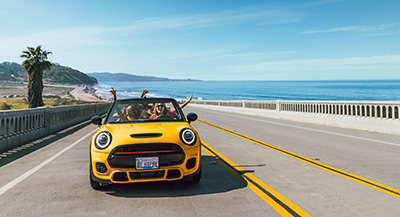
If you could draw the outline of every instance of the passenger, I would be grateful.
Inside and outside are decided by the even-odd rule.
[[[121,117],[130,120],[126,117],[134,118],[133,115],[136,116],[136,119],[141,118],[147,118],[156,119],[158,116],[163,115],[167,115],[171,118],[176,118],[176,110],[174,109],[170,111],[168,109],[165,105],[166,104],[157,104],[153,107],[152,103],[148,103],[150,104],[147,104],[147,108],[146,110],[146,105],[142,106],[145,108],[141,109],[138,109],[142,111],[136,111],[136,113],[138,112],[141,114],[134,115],[133,109],[131,106],[130,110],[128,106],[127,111],[126,115],[117,108],[118,115]],[[191,102],[193,94],[191,94],[188,100],[182,104],[180,106],[182,110],[185,107]],[[116,91],[112,86],[110,91],[112,94],[115,102],[117,100]],[[148,92],[145,88],[139,98],[143,98]]]
[[[188,100],[182,104],[180,105],[181,109],[182,109],[190,103],[192,99],[193,94],[191,94]]]
[[[192,99],[193,94],[191,94],[188,100],[182,104],[180,105],[181,109],[182,109],[190,103]],[[114,98],[114,101],[118,100],[117,99],[116,92],[117,91],[112,88],[114,87],[111,87],[110,93],[111,92]],[[141,98],[143,98],[148,92],[148,90],[144,89],[141,94],[140,97]]]
[[[139,118],[144,119],[150,118],[153,113],[153,103],[147,103],[149,104],[144,104],[142,108],[142,110]]]
[[[130,106],[124,106],[121,112],[118,106],[116,110],[119,116],[119,119],[116,121],[126,120],[130,120],[139,119],[141,115],[141,110],[135,106],[136,107]],[[113,87],[111,87],[110,93],[113,95],[114,101],[117,101],[116,90],[113,89]],[[148,92],[149,91],[145,89],[142,91],[142,95],[141,93],[140,98],[143,98]]]
[[[193,94],[191,94],[188,100],[182,104],[180,105],[181,109],[182,109],[190,103],[192,99]],[[175,110],[168,111],[167,114],[169,116],[172,118],[176,118],[176,110],[174,109]]]
[[[114,101],[117,101],[116,90],[113,89],[113,87],[111,87],[110,93],[113,95]],[[144,89],[141,94],[140,97],[141,98],[143,98],[148,92],[148,90]]]
[[[164,105],[166,104],[157,104],[153,110],[153,114],[150,117],[150,118],[155,119],[160,116],[162,115],[166,115],[173,119],[176,118],[176,111],[175,109],[171,110],[167,110],[169,109]],[[181,109],[182,109],[190,103],[192,99],[193,94],[191,94],[188,100],[182,104],[180,105]]]
[[[123,116],[119,116],[126,119],[130,121],[134,120],[139,118],[139,111],[136,107],[132,106],[128,106],[126,112],[125,117]]]

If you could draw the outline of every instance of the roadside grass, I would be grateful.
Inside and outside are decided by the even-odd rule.
[[[10,95],[19,96],[26,96],[28,91],[27,89],[27,85],[25,84],[15,84],[7,82],[0,82],[0,95],[7,96],[12,96]],[[75,88],[69,87],[59,87],[45,86],[43,90],[43,95],[68,95],[70,91],[71,91]]]
[[[28,109],[27,92],[28,92],[26,83],[16,82],[0,81],[0,110]],[[88,104],[88,102],[81,101],[70,98],[62,98],[59,96],[66,96],[75,88],[71,87],[45,86],[43,90],[43,100],[46,107],[55,106],[65,105]]]
[[[14,97],[10,98],[0,98],[0,110],[5,110],[24,109],[28,109],[28,102],[27,97]],[[44,106],[47,107],[55,106],[68,105],[86,104],[90,104],[90,102],[78,101],[80,100],[62,98],[58,96],[43,96]]]

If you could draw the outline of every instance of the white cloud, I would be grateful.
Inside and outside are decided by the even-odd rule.
[[[222,67],[232,72],[265,72],[288,71],[317,71],[340,70],[369,70],[373,69],[381,71],[389,70],[400,69],[400,55],[390,55],[388,56],[358,57],[342,58],[311,59],[295,60],[284,61],[266,62],[255,64],[236,66],[228,66]]]
[[[296,22],[302,19],[302,15],[286,10],[279,10],[271,9],[267,10],[257,9],[242,9],[240,10],[234,10],[216,13],[182,16],[174,16],[156,17],[133,21],[131,25],[111,27],[100,27],[86,26],[55,29],[31,34],[18,37],[8,38],[3,36],[1,39],[4,43],[15,42],[24,42],[28,39],[31,41],[46,41],[46,44],[65,44],[65,42],[71,43],[75,45],[106,45],[110,42],[104,39],[108,36],[138,34],[145,33],[151,31],[186,28],[202,28],[210,26],[227,25],[231,25],[241,23],[252,23],[256,25],[279,24],[283,23]]]
[[[280,9],[270,9],[260,8],[254,9],[242,9],[213,13],[184,16],[176,16],[154,17],[135,21],[132,25],[123,26],[116,29],[141,33],[149,31],[168,29],[191,28],[202,28],[210,26],[229,25],[241,23],[252,23],[256,25],[265,25],[298,22],[303,19],[303,15],[299,13],[288,10]]]
[[[300,34],[309,34],[326,33],[345,32],[367,32],[386,31],[391,31],[395,29],[398,29],[395,31],[398,31],[399,25],[397,24],[384,24],[380,25],[364,25],[352,26],[333,28],[330,29],[314,30],[300,32]]]
[[[264,53],[260,52],[240,53],[234,53],[230,52],[218,55],[212,55],[201,57],[204,59],[251,59],[257,59],[276,58],[281,57],[283,56],[298,53],[294,51],[282,51],[280,52],[276,52]]]
[[[321,0],[319,1],[308,2],[304,4],[306,5],[311,6],[323,5],[335,3],[347,1],[348,0]]]
[[[235,25],[239,23],[247,23],[255,25],[280,24],[282,23],[295,22],[302,19],[302,15],[292,11],[283,9],[249,8],[218,12],[184,16],[175,16],[155,17],[133,21],[132,24],[112,27],[87,26],[71,27],[55,29],[39,32],[28,32],[24,35],[15,35],[11,36],[4,34],[0,34],[0,59],[8,60],[10,54],[14,57],[13,62],[19,56],[20,52],[28,46],[43,45],[45,49],[53,50],[57,49],[62,51],[75,49],[77,53],[81,49],[88,49],[88,46],[109,46],[120,45],[127,42],[120,39],[125,36],[133,37],[139,34],[143,34],[155,31],[177,29],[203,28],[212,26]]]

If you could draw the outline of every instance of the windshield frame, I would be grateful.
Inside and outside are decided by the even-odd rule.
[[[114,101],[110,107],[105,118],[103,123],[106,124],[125,124],[140,123],[161,122],[187,122],[186,118],[180,106],[175,99],[171,98],[129,98],[131,99],[126,99]],[[143,104],[148,103],[172,103],[175,109],[175,112],[180,115],[181,119],[177,120],[170,120],[150,119],[138,119],[130,121],[125,121],[119,122],[110,121],[109,123],[110,116],[111,116],[115,106],[117,106],[120,104],[129,103],[139,103]]]

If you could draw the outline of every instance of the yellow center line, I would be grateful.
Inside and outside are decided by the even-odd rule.
[[[283,216],[311,216],[295,204],[276,191],[260,180],[248,172],[231,160],[219,152],[203,141],[202,141],[202,147],[205,152],[211,156],[218,157],[235,170],[239,172],[243,172],[242,175],[245,179],[247,183],[249,188],[254,192],[279,213]]]
[[[321,169],[328,171],[335,174],[357,182],[385,193],[391,195],[395,197],[400,198],[400,190],[384,185],[362,177],[347,172],[327,165],[322,163],[316,162],[303,156],[293,153],[277,147],[261,141],[255,139],[238,133],[216,125],[210,123],[202,120],[197,120],[200,122],[218,129],[244,139],[250,141],[254,143],[268,148],[281,153],[314,166]]]

